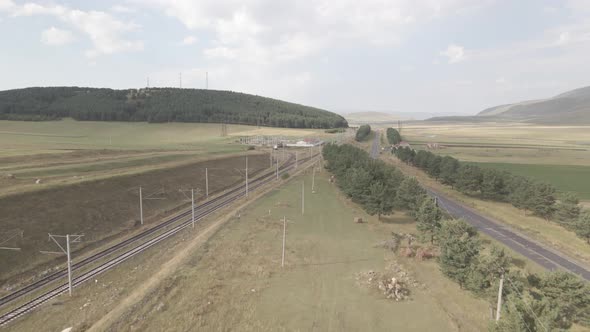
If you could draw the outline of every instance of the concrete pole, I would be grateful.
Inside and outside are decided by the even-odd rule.
[[[285,145],[283,142],[282,149],[282,160],[284,163],[285,157]]]
[[[208,168],[205,169],[206,173],[206,199],[208,199],[209,190],[207,189],[209,189],[208,176]]]
[[[194,228],[195,224],[195,212],[194,195],[194,189],[191,189],[191,193],[192,209],[192,228]]]
[[[278,158],[276,161],[276,178],[278,181],[279,177],[279,169]]]
[[[285,251],[286,233],[286,218],[284,215],[283,220],[283,233],[282,250],[282,258],[281,267],[284,267]]]
[[[246,155],[246,197],[248,197],[249,188],[248,185],[248,158]]]
[[[301,204],[302,208],[302,215],[304,215],[305,200],[304,195],[305,189],[304,191],[305,186],[304,188],[304,182],[302,182],[302,206]]]
[[[71,262],[70,245],[70,241],[69,234],[67,234],[66,237],[66,245],[67,257],[68,273],[69,291],[69,295],[72,296],[72,277]]]
[[[139,194],[140,212],[140,217],[141,225],[145,224],[144,223],[143,216],[142,199],[142,189],[140,185],[139,190]]]
[[[499,321],[501,312],[502,297],[502,293],[504,277],[504,273],[502,273],[499,285],[498,298],[497,302],[496,319],[496,323]]]
[[[315,183],[315,169],[317,168],[313,167],[312,184],[312,193],[314,193]]]
[[[298,166],[298,155],[297,151],[295,151],[295,155],[296,159],[295,164],[295,168],[299,167]]]

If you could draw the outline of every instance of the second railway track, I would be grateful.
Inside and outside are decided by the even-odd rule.
[[[73,265],[72,270],[79,270],[132,244],[146,239],[159,231],[180,221],[177,225],[147,241],[136,246],[76,277],[72,281],[74,287],[115,266],[143,251],[179,232],[192,224],[192,218],[183,220],[191,215],[191,209],[187,210],[155,226],[88,257]],[[65,283],[52,289],[17,307],[5,313],[0,316],[0,327],[13,320],[29,312],[53,298],[67,291],[69,285]],[[195,207],[195,221],[199,220],[218,210],[227,206],[245,195],[245,185],[241,185],[215,198]],[[67,269],[62,269],[12,293],[0,298],[0,307],[38,290],[49,284],[67,276]],[[249,183],[250,191],[255,190],[261,186],[273,180],[276,175],[276,171],[271,171],[256,178]],[[294,167],[292,155],[279,169],[279,175]],[[310,160],[314,156],[299,160],[300,164]]]

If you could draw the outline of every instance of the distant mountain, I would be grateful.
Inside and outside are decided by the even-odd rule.
[[[226,123],[295,128],[332,128],[349,126],[344,118],[340,115],[321,109],[264,97],[228,91],[193,89],[159,88],[118,90],[80,87],[35,87],[23,89],[0,91],[0,120],[18,120],[37,121],[56,120],[66,117],[70,117],[76,120],[103,121],[145,121],[154,123],[169,122],[203,122]]]
[[[545,99],[526,101],[510,104],[502,105],[486,109],[480,112],[475,116],[439,117],[428,119],[434,121],[452,121],[475,122],[493,121],[494,122],[520,122],[537,124],[558,125],[590,125],[590,87],[585,87],[563,93],[551,98]]]
[[[352,112],[338,112],[346,118],[349,123],[354,124],[385,124],[396,123],[400,120],[419,120],[428,118],[433,116],[429,113],[417,112],[393,112],[391,113],[379,111],[356,111]]]

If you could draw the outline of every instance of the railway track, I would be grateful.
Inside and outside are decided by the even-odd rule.
[[[130,238],[86,258],[72,266],[73,270],[79,269],[106,257],[131,244],[147,238],[151,235],[181,220],[181,222],[177,225],[147,241],[136,246],[76,277],[72,281],[74,287],[112,268],[158,243],[176,234],[192,224],[192,210],[188,210]],[[17,318],[21,317],[46,302],[68,290],[68,284],[64,283],[21,305],[0,316],[0,326],[3,326]],[[213,199],[195,207],[195,221],[200,220],[212,213],[229,205],[245,195],[245,185],[241,185]],[[54,273],[20,289],[0,299],[0,307],[37,290],[55,281],[67,277],[67,270],[63,269]],[[276,171],[272,171],[254,179],[249,185],[249,191],[254,190],[273,180],[276,175]],[[295,166],[291,156],[285,164],[279,168],[279,175]],[[314,157],[300,159],[301,164]]]

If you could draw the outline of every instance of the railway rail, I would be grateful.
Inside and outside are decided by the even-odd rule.
[[[75,287],[103,272],[108,270],[192,225],[192,209],[187,210],[155,226],[88,257],[72,265],[72,271],[79,270],[108,256],[134,243],[145,239],[159,231],[180,221],[179,224],[148,240],[123,252],[74,278],[72,282]],[[5,313],[0,316],[0,327],[22,316],[50,300],[60,295],[68,290],[68,284],[64,283],[44,293]],[[195,207],[195,221],[198,221],[216,211],[228,206],[235,201],[245,196],[245,185],[241,185],[224,193],[217,197]],[[62,269],[12,293],[0,298],[0,307],[38,290],[49,284],[67,276],[67,269]],[[254,190],[273,180],[276,175],[276,170],[264,174],[249,182],[249,191]],[[294,167],[293,156],[288,159],[279,169],[279,175]],[[315,156],[299,159],[299,163],[304,163]]]

